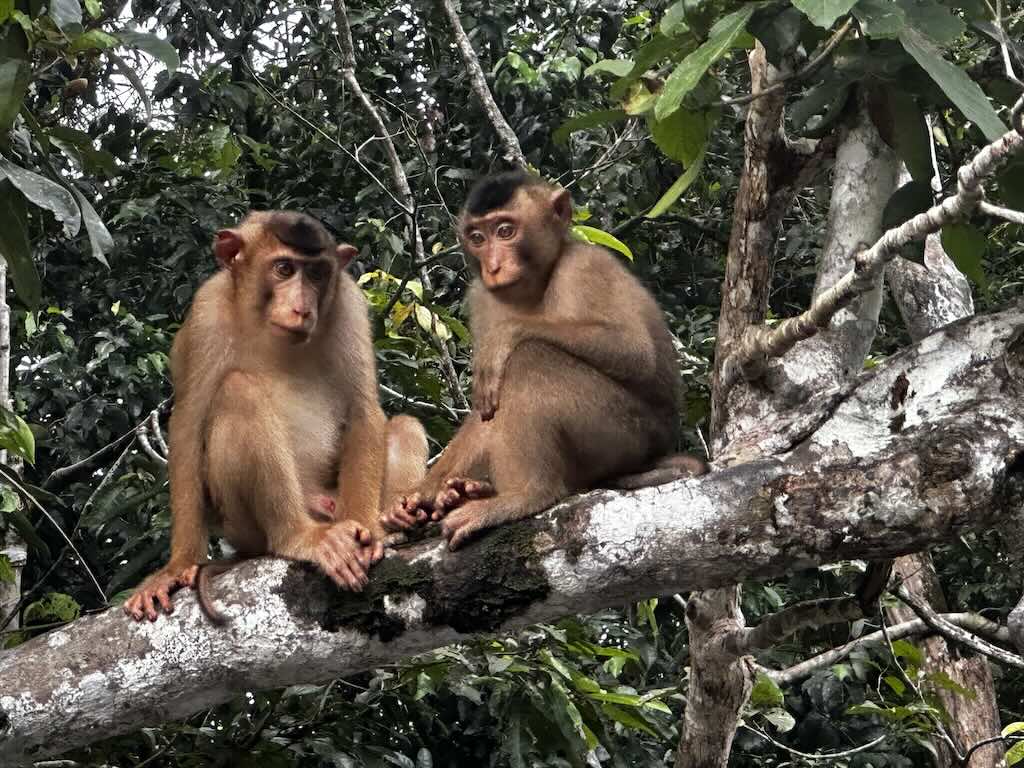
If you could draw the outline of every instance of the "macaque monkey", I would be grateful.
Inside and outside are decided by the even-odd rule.
[[[472,412],[416,491],[396,500],[381,518],[387,530],[406,530],[429,519],[443,520],[441,529],[454,550],[480,531],[539,512],[568,495],[606,483],[623,487],[638,487],[707,471],[704,462],[689,455],[673,454],[678,434],[680,376],[670,333],[653,296],[605,249],[570,239],[571,201],[568,192],[520,172],[510,172],[483,179],[471,191],[459,218],[459,236],[465,251],[479,267],[479,275],[469,290],[470,316],[474,338]]]
[[[250,213],[236,228],[217,231],[212,247],[221,269],[201,286],[171,349],[171,366],[176,402],[170,421],[171,554],[169,563],[142,583],[123,608],[136,622],[172,611],[171,592],[186,586],[197,588],[204,612],[217,619],[202,588],[209,576],[231,565],[217,562],[202,574],[211,526],[219,529],[242,558],[270,554],[314,563],[339,586],[358,592],[366,585],[368,568],[383,556],[382,501],[417,485],[426,471],[427,445],[424,430],[415,418],[400,416],[388,420],[379,405],[375,362],[366,301],[345,268],[357,251],[352,245],[337,244],[321,224],[305,214],[278,211]]]

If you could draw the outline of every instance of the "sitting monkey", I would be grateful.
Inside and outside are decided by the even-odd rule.
[[[480,180],[469,193],[457,226],[461,243],[480,270],[469,295],[474,347],[473,411],[415,492],[397,500],[382,518],[385,529],[402,531],[429,519],[442,520],[442,532],[454,550],[480,531],[537,513],[564,497],[630,473],[643,473],[614,483],[620,487],[638,487],[707,471],[706,463],[689,455],[670,455],[678,439],[680,375],[670,332],[652,295],[605,249],[569,237],[572,208],[569,193],[522,172],[507,172]]]
[[[171,349],[171,367],[177,401],[170,420],[171,552],[169,564],[145,580],[124,605],[124,611],[136,621],[171,612],[171,593],[184,586],[197,587],[201,607],[214,622],[220,621],[204,591],[209,528],[217,526],[242,557],[270,554],[312,562],[340,586],[357,592],[367,584],[367,571],[383,554],[383,533],[378,522],[383,502],[416,485],[426,472],[427,442],[419,421],[404,415],[387,420],[378,402],[376,368],[366,300],[345,269],[357,249],[336,242],[318,221],[302,213],[274,211],[250,213],[237,227],[218,231],[212,247],[221,269],[201,286]]]

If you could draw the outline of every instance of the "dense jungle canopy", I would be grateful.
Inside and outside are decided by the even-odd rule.
[[[0,425],[0,648],[0,763],[57,766],[874,766],[1024,765],[1024,589],[1023,585],[1024,329],[1024,154],[1019,133],[1024,59],[1024,3],[995,0],[531,0],[293,3],[240,0],[0,0],[0,250],[8,273],[0,335],[7,403]],[[370,304],[383,407],[420,417],[438,454],[467,413],[473,377],[465,291],[473,275],[455,236],[455,218],[470,184],[481,175],[523,164],[572,192],[574,236],[609,248],[653,291],[671,327],[686,386],[682,448],[714,458],[710,479],[634,494],[600,496],[571,549],[577,570],[526,557],[548,575],[544,589],[509,608],[517,586],[495,594],[494,622],[455,621],[409,633],[389,652],[384,627],[367,622],[325,644],[291,625],[261,645],[256,634],[223,635],[176,614],[154,630],[129,628],[116,605],[167,557],[170,519],[164,430],[172,402],[167,353],[198,286],[215,271],[211,236],[255,207],[304,210],[360,250],[351,268]],[[789,341],[742,335],[799,315],[856,265],[853,292]],[[614,559],[585,530],[619,532],[649,522],[665,534]],[[884,249],[868,249],[889,229],[957,194],[959,208]],[[59,654],[86,647],[121,677],[98,677],[111,706],[97,710],[86,671]],[[980,169],[984,200],[957,170],[1006,133],[995,164]],[[252,589],[252,616],[286,626],[287,614]],[[897,558],[892,580],[870,589],[871,560]],[[229,584],[259,583],[275,566],[251,567]],[[471,549],[521,541],[497,534]],[[171,653],[165,641],[180,634],[191,644]],[[315,589],[296,600],[331,600]]]

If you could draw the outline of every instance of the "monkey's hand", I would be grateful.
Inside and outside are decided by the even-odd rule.
[[[370,530],[364,526],[352,520],[344,520],[324,530],[322,537],[314,553],[314,561],[337,585],[355,592],[361,591],[368,582],[367,573],[371,565],[382,559],[384,551],[383,541],[375,540]]]
[[[503,521],[496,516],[489,513],[476,504],[470,504],[453,511],[445,517],[441,525],[442,535],[448,542],[449,551],[454,551],[470,541],[482,532],[494,527]]]
[[[431,519],[435,521],[441,520],[451,511],[461,506],[470,500],[487,498],[496,494],[491,482],[460,477],[448,478],[439,494],[435,497]]]
[[[381,514],[380,521],[385,530],[393,532],[408,530],[427,522],[432,505],[429,500],[420,493],[416,492],[399,497],[392,506]]]
[[[478,411],[484,421],[491,420],[499,406],[499,396],[505,369],[508,359],[518,342],[512,331],[504,331],[488,339],[488,343],[475,351],[473,357],[472,405],[474,410]]]
[[[174,611],[170,594],[184,587],[195,587],[198,570],[198,563],[183,567],[174,567],[168,566],[150,576],[137,588],[135,592],[123,605],[124,613],[137,622],[142,621],[144,617],[152,622],[158,618],[157,603],[164,614],[170,614]]]

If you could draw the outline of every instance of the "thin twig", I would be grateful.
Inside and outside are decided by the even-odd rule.
[[[772,744],[776,747],[801,758],[812,761],[841,759],[875,747],[887,738],[887,733],[867,743],[845,751],[829,753],[807,753],[799,751],[776,740],[763,730],[741,722],[741,726],[751,731]]]
[[[1020,225],[1024,225],[1024,212],[1018,211],[1008,208],[990,203],[986,201],[982,201],[979,205],[978,208],[981,213],[1003,219],[1012,223]]]
[[[819,67],[843,40],[853,27],[854,20],[851,16],[836,32],[817,55],[798,70],[778,80],[760,91],[739,97],[721,99],[718,103],[724,106],[736,106],[748,104],[766,95],[782,90],[790,81],[802,79]]]

